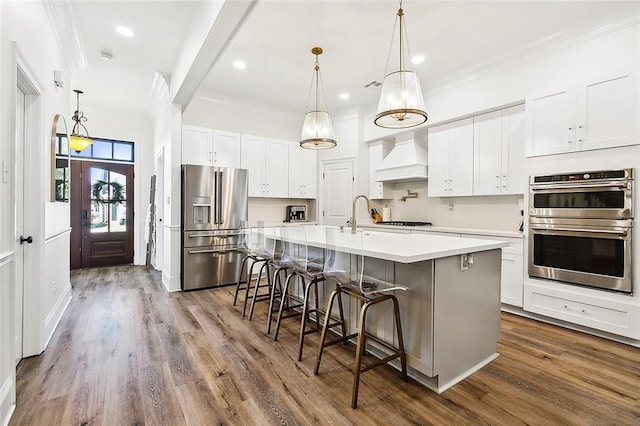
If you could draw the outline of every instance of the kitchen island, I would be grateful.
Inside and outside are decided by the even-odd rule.
[[[336,244],[337,251],[356,256],[364,251],[366,273],[408,287],[407,291],[395,291],[399,301],[409,376],[433,390],[440,393],[472,374],[497,357],[496,346],[499,335],[500,301],[501,248],[508,246],[506,242],[421,234],[398,234],[365,230],[363,243],[345,228]],[[394,339],[393,316],[388,306],[373,307],[368,317],[368,329],[385,340]],[[306,226],[306,245],[320,249],[326,248],[324,226]],[[358,315],[359,305],[352,300],[345,313],[352,332]],[[372,344],[367,349],[375,355],[382,356],[382,349]],[[325,294],[331,291],[331,286],[325,286]]]

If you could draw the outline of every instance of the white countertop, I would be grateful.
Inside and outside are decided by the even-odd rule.
[[[360,226],[372,229],[380,228],[379,229],[410,231],[424,231],[441,232],[461,234],[477,235],[501,237],[516,238],[524,239],[524,233],[517,231],[486,229],[449,227],[439,226],[408,226],[386,225],[380,225],[371,223],[367,223]]]
[[[363,249],[366,256],[403,263],[410,263],[447,257],[462,254],[498,249],[509,246],[507,242],[424,234],[398,234],[365,230],[361,247],[360,239],[350,232],[350,228],[345,227],[340,239],[335,242],[337,250],[348,253],[360,254]],[[318,226],[304,226],[307,245],[326,249],[326,226],[316,225]],[[294,241],[304,239],[303,233],[288,236]]]

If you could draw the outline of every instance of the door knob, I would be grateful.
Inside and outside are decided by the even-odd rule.
[[[27,236],[29,237],[25,238],[22,236],[20,236],[20,243],[21,245],[25,243],[26,241],[29,245],[30,244],[34,241],[33,240],[32,236]]]

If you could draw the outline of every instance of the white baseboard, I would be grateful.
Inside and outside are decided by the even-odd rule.
[[[0,425],[4,426],[8,426],[8,425],[16,406],[15,402],[15,380],[10,375],[5,381],[0,389]]]
[[[64,290],[51,311],[50,311],[45,320],[45,334],[46,338],[43,350],[48,346],[49,342],[57,327],[72,298],[71,293],[72,288],[70,282],[65,286]]]
[[[181,283],[180,276],[169,276],[164,269],[162,272],[162,282],[165,288],[169,292],[174,292],[181,291]]]

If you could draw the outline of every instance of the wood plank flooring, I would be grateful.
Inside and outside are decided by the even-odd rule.
[[[303,362],[296,362],[298,321],[285,321],[278,343],[265,334],[266,306],[261,304],[252,322],[240,318],[241,304],[233,308],[233,287],[169,294],[162,287],[159,274],[131,266],[72,271],[73,299],[45,353],[20,362],[17,377],[17,407],[10,425],[199,425],[394,424],[444,425],[448,424],[545,425],[640,425],[640,349],[503,313],[498,350],[501,356],[473,376],[439,395],[412,381],[404,384],[395,370],[383,366],[363,374],[358,409],[350,409],[352,347],[337,345],[326,350],[320,375],[312,375],[318,336],[310,334]]]

